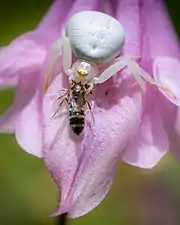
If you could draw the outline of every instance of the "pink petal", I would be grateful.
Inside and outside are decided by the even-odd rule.
[[[12,79],[16,79],[14,77],[28,74],[37,72],[37,77],[40,72],[41,68],[44,62],[48,48],[52,43],[60,34],[61,26],[69,10],[72,3],[70,0],[66,1],[66,5],[63,1],[56,0],[40,24],[37,29],[31,32],[24,34],[13,41],[9,46],[5,47],[0,50],[0,76],[7,86],[7,84],[12,82]]]
[[[21,147],[22,148],[29,153],[39,157],[43,157],[42,145],[43,141],[43,130],[42,123],[41,94],[38,90],[31,100],[19,115],[19,117],[16,126],[16,130],[15,135],[18,143]]]
[[[161,95],[160,97],[161,97],[159,101],[162,104],[159,104],[159,106],[161,110],[161,117],[163,118],[164,126],[166,130],[169,139],[170,147],[169,145],[169,150],[176,158],[180,159],[180,149],[179,134],[180,136],[178,125],[179,127],[179,112],[178,114],[179,109],[173,104]]]
[[[9,76],[8,78],[4,76],[0,76],[0,88],[3,88],[1,89],[6,88],[16,87],[18,82],[18,76],[15,76],[11,78]]]
[[[55,39],[60,37],[61,33],[61,29],[64,22],[67,18],[67,16],[74,4],[74,1],[72,0],[66,0],[66,2],[65,2],[62,0],[55,0],[54,2],[36,29],[37,33],[40,33],[41,35],[41,42],[46,43],[46,45],[52,44],[52,43]],[[42,37],[43,35],[43,39]]]
[[[0,117],[0,133],[14,133],[15,131],[15,129],[18,117],[18,113],[16,113],[16,103],[15,103],[1,116]]]
[[[140,25],[139,4],[140,6],[139,0],[129,0],[131,1],[124,0],[120,0],[122,1],[117,1],[116,13],[116,17],[123,26],[125,30],[125,42],[124,46],[122,50],[122,55],[134,57],[139,57],[141,54],[141,46]],[[129,70],[124,69],[123,74],[121,70],[118,74],[118,78],[115,83],[121,83],[124,78],[130,77],[132,78],[132,82],[134,82],[134,79],[129,71]]]
[[[147,113],[144,116],[141,122],[141,127],[140,125],[139,131],[134,139],[129,146],[125,153],[123,157],[123,160],[127,163],[132,165],[135,166],[143,168],[151,168],[155,166],[166,153],[169,149],[169,143],[168,139],[163,123],[163,119],[161,113],[161,111],[156,111],[158,110],[154,107],[156,106],[151,105],[151,110]]]
[[[179,160],[180,160],[180,110],[179,108],[175,117],[174,116],[175,120],[173,125],[173,129],[171,130],[171,134],[172,144],[170,150],[173,155]]]
[[[66,21],[74,14],[81,11],[91,10],[95,10],[96,11],[100,9],[100,4],[102,3],[98,0],[91,0],[87,1],[81,0],[76,0],[68,15],[66,19]]]
[[[24,37],[25,38],[21,37],[12,42],[8,47],[4,48],[0,51],[0,76],[6,81],[10,80],[10,81],[16,76],[24,75],[35,72],[40,73],[40,68],[45,58],[46,52],[46,48],[45,50],[44,46],[40,46],[34,41],[32,37],[32,33],[31,33],[24,35]],[[29,39],[27,38],[30,37]]]
[[[118,2],[114,1],[104,1],[102,5],[101,3],[101,10],[99,11],[103,11],[102,12],[109,15],[113,17],[116,17],[116,10],[117,4],[116,3]]]
[[[44,137],[44,149],[45,161],[48,168],[56,182],[59,187],[61,187],[61,191],[62,201],[66,198],[72,183],[72,177],[73,177],[78,164],[78,152],[81,147],[81,143],[79,143],[78,138],[73,139],[69,133],[68,124],[68,115],[66,110],[61,106],[60,111],[54,118],[53,116],[58,107],[58,103],[57,99],[60,95],[59,92],[62,88],[62,78],[60,74],[52,83],[47,91],[45,96],[43,105],[44,119],[44,128],[45,132]]]
[[[145,69],[148,70],[150,65],[153,65],[153,70],[148,71],[153,74],[156,82],[159,84],[164,86],[170,90],[168,93],[167,89],[165,92],[162,88],[158,88],[165,96],[167,98],[173,103],[178,106],[180,105],[180,101],[178,87],[179,80],[178,79],[178,74],[180,71],[180,63],[178,60],[180,56],[179,51],[179,45],[175,31],[174,31],[168,15],[164,5],[162,1],[150,0],[146,0],[148,1],[143,1],[142,6],[142,23],[144,35],[143,44],[143,57],[146,57],[147,62],[143,62]],[[152,61],[149,60],[152,59]]]
[[[87,213],[99,204],[107,194],[112,183],[115,169],[123,151],[129,141],[137,131],[141,116],[141,97],[139,93],[132,93],[132,97],[124,95],[128,90],[122,87],[121,97],[115,106],[114,100],[110,96],[114,94],[114,90],[109,91],[109,95],[105,100],[105,86],[97,87],[97,91],[100,92],[101,98],[101,107],[96,106],[94,110],[95,118],[95,122],[90,128],[88,125],[88,121],[87,121],[85,133],[79,137],[72,135],[68,127],[68,113],[65,109],[66,114],[62,112],[63,108],[60,109],[60,115],[53,119],[52,116],[56,110],[55,101],[59,95],[58,93],[62,86],[61,76],[58,76],[52,83],[45,96],[44,103],[45,129],[45,144],[44,148],[45,152],[45,160],[48,168],[56,182],[61,189],[61,200],[60,207],[55,214],[56,215],[69,211],[69,217],[78,217]],[[119,97],[119,92],[117,89],[118,95]]]
[[[117,13],[116,17],[119,21],[124,27],[126,36],[125,45],[123,49],[124,54],[127,55],[135,56],[140,55],[140,37],[141,39],[140,34],[139,7],[139,0],[122,0],[117,2]]]
[[[168,138],[172,140],[170,133],[172,133],[172,123],[174,116],[174,107],[157,93],[155,88],[149,87],[147,92],[144,113],[139,132],[134,140],[130,145],[123,158],[124,161],[132,165],[145,168],[153,168],[169,149],[169,142]],[[165,60],[162,65],[161,59],[169,58],[159,56],[169,56],[178,57],[177,39],[167,17],[162,1],[146,0],[148,1],[142,1],[141,8],[141,26],[143,34],[142,43],[142,57],[141,64],[148,73],[156,72],[154,74],[156,81],[160,84],[165,84],[169,87],[171,83],[170,90],[173,86],[173,92],[175,85],[172,80],[167,83],[164,82],[168,79],[166,74],[169,74],[170,63],[166,66]],[[154,70],[151,69],[154,62]],[[174,79],[175,75],[169,75]],[[171,58],[169,62],[175,60]],[[178,95],[176,89],[174,93]],[[167,71],[164,73],[167,68]],[[173,68],[175,69],[173,64]]]
[[[15,100],[11,108],[7,110],[7,111],[4,115],[0,117],[0,132],[15,132],[16,134],[17,140],[20,146],[26,151],[31,154],[38,156],[42,156],[42,125],[41,116],[42,118],[41,111],[41,102],[42,102],[40,93],[38,89],[39,84],[35,74],[31,74],[31,76],[24,76],[20,77],[17,88]]]
[[[0,132],[13,132],[16,130],[15,129],[19,115],[23,109],[27,106],[29,102],[33,97],[34,93],[35,94],[38,83],[38,82],[34,82],[34,78],[37,81],[36,76],[37,75],[33,73],[29,75],[31,76],[24,76],[19,78],[17,87],[16,92],[15,99],[13,105],[1,116],[0,117]]]
[[[167,56],[177,58],[179,58],[179,44],[177,36],[174,30],[168,14],[166,9],[164,5],[164,1],[156,0],[145,0],[147,1],[142,1],[142,23],[144,23],[145,28],[145,32],[147,32],[147,37],[146,42],[150,43],[149,44],[150,55],[153,59],[160,56]]]
[[[157,83],[163,86],[168,87],[171,92],[164,91],[161,89],[160,89],[162,92],[171,102],[180,107],[180,76],[179,78],[180,72],[180,63],[178,60],[168,57],[159,57],[154,60],[154,76]]]
[[[66,201],[66,204],[72,204],[68,215],[72,218],[81,216],[87,213],[93,209],[104,199],[110,188],[113,181],[114,175],[118,162],[121,158],[121,156],[127,144],[132,138],[137,131],[141,116],[141,98],[139,94],[134,94],[134,92],[132,97],[124,96],[118,104],[108,109],[104,109],[97,106],[95,109],[95,117],[96,121],[92,128],[86,129],[86,136],[84,139],[81,159],[69,197]]]

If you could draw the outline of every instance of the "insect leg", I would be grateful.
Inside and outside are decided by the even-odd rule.
[[[90,93],[91,95],[92,93],[92,91],[94,87],[94,85],[95,84],[91,83],[87,85],[89,86],[86,88],[86,95]]]
[[[52,116],[52,118],[56,116],[56,115],[59,111],[63,103],[66,102],[68,105],[69,101],[68,98],[65,98],[61,101],[60,102],[57,108],[57,109]]]
[[[68,89],[64,89],[65,90],[61,90],[66,92],[60,96],[55,100],[57,101],[58,99],[59,103],[59,104],[56,111],[55,112],[52,117],[56,117],[55,116],[58,112],[64,102],[68,103],[65,105],[68,106],[69,104],[69,90]]]
[[[93,121],[95,121],[95,119],[94,115],[92,111],[92,107],[90,103],[87,99],[85,99],[85,103],[86,103],[91,114]]]

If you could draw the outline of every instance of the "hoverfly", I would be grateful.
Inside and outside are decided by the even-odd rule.
[[[86,84],[82,84],[81,82],[77,82],[73,81],[70,85],[69,89],[65,90],[64,91],[66,92],[58,97],[59,102],[60,100],[58,108],[54,114],[54,116],[56,115],[64,101],[67,103],[69,112],[69,125],[71,129],[74,133],[78,135],[84,130],[85,122],[85,107],[87,106],[91,113],[93,120],[94,118],[91,107],[91,105],[87,98],[87,95],[92,92],[90,91],[92,90],[90,86]]]

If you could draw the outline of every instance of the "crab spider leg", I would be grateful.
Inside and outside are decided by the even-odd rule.
[[[128,67],[132,74],[135,79],[140,86],[142,90],[143,94],[144,97],[146,90],[146,84],[142,77],[141,76],[139,69],[139,67],[137,63],[133,61],[129,61]],[[147,76],[151,77],[150,75]],[[146,78],[145,80],[147,80]]]
[[[97,84],[98,83],[102,83],[109,79],[111,77],[119,71],[128,65],[126,59],[124,57],[120,57],[116,59],[115,62],[102,72],[99,77],[94,77],[93,83]]]
[[[136,62],[132,61],[131,64],[131,65],[133,69],[134,72],[136,69],[139,74],[137,74],[141,76],[139,77],[141,77],[152,85],[154,85],[161,89],[172,96],[172,97],[175,101],[177,98],[175,94],[166,86],[160,85],[157,83],[155,81],[147,72],[140,67],[139,66]]]
[[[139,66],[139,71],[141,76],[151,84],[156,86],[172,96],[173,99],[176,100],[177,100],[177,98],[175,94],[166,86],[161,85],[157,84],[153,78],[145,71],[141,68]]]
[[[120,57],[116,59],[113,64],[108,67],[99,77],[94,77],[93,83],[94,82],[95,84],[104,82],[107,80],[123,68],[128,67],[128,68],[137,82],[140,86],[144,95],[145,95],[146,89],[146,85],[145,81],[149,82],[151,84],[156,86],[169,94],[171,94],[174,99],[176,99],[176,96],[168,87],[157,84],[151,75],[150,75],[140,67],[139,66],[133,59],[126,57]]]
[[[66,37],[62,37],[54,42],[51,48],[50,53],[49,59],[46,72],[45,74],[44,91],[46,91],[48,87],[50,79],[51,73],[53,71],[54,65],[59,56],[59,53],[62,52],[62,59],[63,69],[66,74],[69,75],[69,74],[68,70],[70,69],[72,62],[72,55],[70,43],[68,38]]]
[[[144,81],[139,74],[138,68],[136,67],[136,63],[132,59],[125,57],[120,57],[114,60],[116,61],[111,65],[104,71],[103,72],[99,77],[95,77],[94,79],[94,83],[96,84],[98,83],[102,83],[109,79],[111,77],[119,71],[124,68],[127,67],[129,68],[132,74],[137,81],[141,88],[142,88],[143,92],[145,92],[146,88],[145,82]],[[134,63],[134,64],[132,63],[133,61]]]

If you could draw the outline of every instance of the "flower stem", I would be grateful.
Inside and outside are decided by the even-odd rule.
[[[67,221],[68,217],[67,219],[67,213],[65,213],[63,214],[59,216],[58,215],[57,221],[57,225],[67,225]]]

